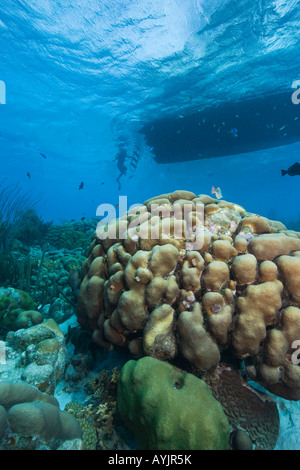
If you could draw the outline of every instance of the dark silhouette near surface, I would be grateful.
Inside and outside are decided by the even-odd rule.
[[[127,168],[125,164],[125,163],[128,158],[127,152],[125,147],[123,143],[120,143],[119,146],[119,150],[115,157],[114,161],[117,161],[117,165],[119,172],[120,172],[118,177],[117,180],[119,186],[119,190],[121,189],[121,185],[120,181],[121,177],[127,173]]]
[[[127,154],[127,150],[125,145],[123,141],[118,144],[119,149],[113,161],[117,161],[117,165],[119,172],[119,174],[117,180],[119,187],[119,191],[121,188],[121,183],[120,181],[121,177],[127,173],[128,168],[126,165],[126,160],[130,160],[129,166],[134,171],[137,167],[138,163],[141,158],[144,152],[140,150],[139,147],[135,147],[135,148],[131,156]]]

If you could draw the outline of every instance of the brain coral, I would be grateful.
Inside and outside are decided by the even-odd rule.
[[[213,372],[205,375],[205,381],[209,386],[213,396],[220,402],[231,426],[234,430],[239,431],[244,430],[243,437],[248,436],[248,441],[252,443],[251,448],[270,450],[274,449],[276,444],[279,432],[279,413],[274,399],[267,394],[262,394],[252,388],[247,382],[243,380],[238,372],[228,365],[221,362]]]
[[[293,360],[293,342],[300,339],[300,233],[288,230],[282,223],[248,212],[237,204],[214,199],[206,195],[196,195],[188,191],[177,191],[150,199],[137,208],[131,209],[119,218],[97,228],[83,267],[83,273],[78,302],[78,320],[82,327],[92,331],[94,340],[102,346],[109,348],[116,346],[127,347],[134,357],[149,356],[168,361],[183,359],[197,371],[213,371],[221,360],[223,352],[244,362],[250,377],[277,395],[294,400],[300,399],[300,367]]]

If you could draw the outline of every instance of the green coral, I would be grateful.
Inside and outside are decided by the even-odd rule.
[[[43,315],[35,310],[36,304],[29,294],[26,292],[18,289],[10,288],[0,288],[0,327],[15,331],[15,330],[28,327],[43,322]]]
[[[205,382],[193,375],[180,370],[170,364],[151,357],[145,357],[137,361],[131,360],[126,363],[122,369],[118,385],[117,400],[118,411],[126,426],[134,432],[140,450],[224,450],[229,447],[230,427],[221,405],[212,395],[209,388]]]
[[[20,296],[20,305],[19,305],[22,310],[31,310],[35,308],[36,308],[36,304],[29,294],[27,292],[19,290],[20,289],[14,289],[14,292]]]

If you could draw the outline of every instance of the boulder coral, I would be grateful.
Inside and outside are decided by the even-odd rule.
[[[136,361],[130,360],[123,366],[118,384],[117,401],[118,410],[123,421],[127,427],[133,431],[137,439],[139,449],[146,450],[225,450],[229,448],[230,427],[221,405],[212,395],[209,388],[205,382],[193,375],[180,370],[170,364],[151,357],[145,357]]]
[[[67,441],[65,440],[81,439],[82,434],[80,426],[76,418],[65,411],[60,410],[56,399],[52,396],[42,392],[33,386],[20,381],[4,381],[0,383],[0,415],[1,423],[0,430],[3,438],[5,428],[8,433],[13,433],[25,437],[33,437],[37,436],[47,441],[56,440]]]
[[[197,371],[205,373],[215,369],[225,353],[243,362],[250,377],[272,392],[287,399],[296,400],[300,399],[300,367],[293,362],[293,342],[300,339],[300,233],[289,230],[281,223],[246,211],[240,205],[201,194],[197,196],[192,192],[180,190],[152,198],[106,224],[99,224],[95,232],[82,269],[82,278],[78,301],[78,321],[82,327],[93,332],[93,339],[105,348],[124,347],[136,358],[148,355],[167,361],[183,360]]]

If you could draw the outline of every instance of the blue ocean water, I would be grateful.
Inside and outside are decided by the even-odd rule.
[[[300,4],[296,0],[3,0],[0,6],[0,181],[5,179],[5,184],[17,184],[23,194],[32,194],[40,199],[36,209],[44,221],[60,222],[95,217],[99,204],[111,204],[119,208],[119,196],[126,196],[129,204],[140,203],[153,196],[183,189],[199,194],[211,194],[212,186],[221,188],[224,200],[240,204],[248,211],[281,221],[289,228],[300,231],[299,176],[282,175],[281,170],[286,170],[300,160],[300,51]],[[122,143],[127,159],[118,167],[118,152]],[[291,434],[285,440],[282,431],[280,444],[284,449]],[[290,415],[287,411],[285,426],[288,431]],[[299,437],[290,446],[299,449]]]
[[[285,93],[290,104],[293,91],[292,85],[299,77],[299,39],[296,27],[299,17],[298,1],[219,1],[181,0],[85,1],[68,2],[44,0],[28,1],[4,0],[0,6],[1,50],[0,79],[6,84],[6,104],[0,107],[0,123],[1,173],[12,182],[19,182],[24,191],[33,190],[44,195],[40,210],[47,221],[95,215],[97,205],[104,202],[117,203],[119,194],[127,195],[130,203],[142,202],[152,195],[183,188],[199,193],[210,194],[211,186],[221,186],[225,200],[237,202],[250,211],[285,221],[299,220],[298,177],[281,177],[281,168],[286,169],[299,159],[299,145],[294,137],[293,145],[273,146],[271,141],[268,149],[260,150],[258,143],[256,151],[218,158],[205,158],[206,151],[199,142],[199,152],[204,159],[189,161],[157,163],[155,156],[156,148],[149,144],[140,129],[154,120],[177,116],[188,116],[191,112],[216,109],[220,105],[274,95],[274,107],[277,93]],[[115,156],[121,139],[126,139],[127,152],[130,156],[137,147],[140,156],[137,167],[128,166],[128,171],[121,179],[121,191],[117,185],[118,170]],[[269,115],[262,118],[261,129],[273,124],[273,117]],[[226,122],[228,133],[233,126],[239,131],[238,123]],[[299,114],[300,106],[291,104],[293,111]],[[77,191],[81,181],[85,182],[84,191]],[[290,119],[287,111],[281,126]],[[283,130],[289,140],[289,127]]]

